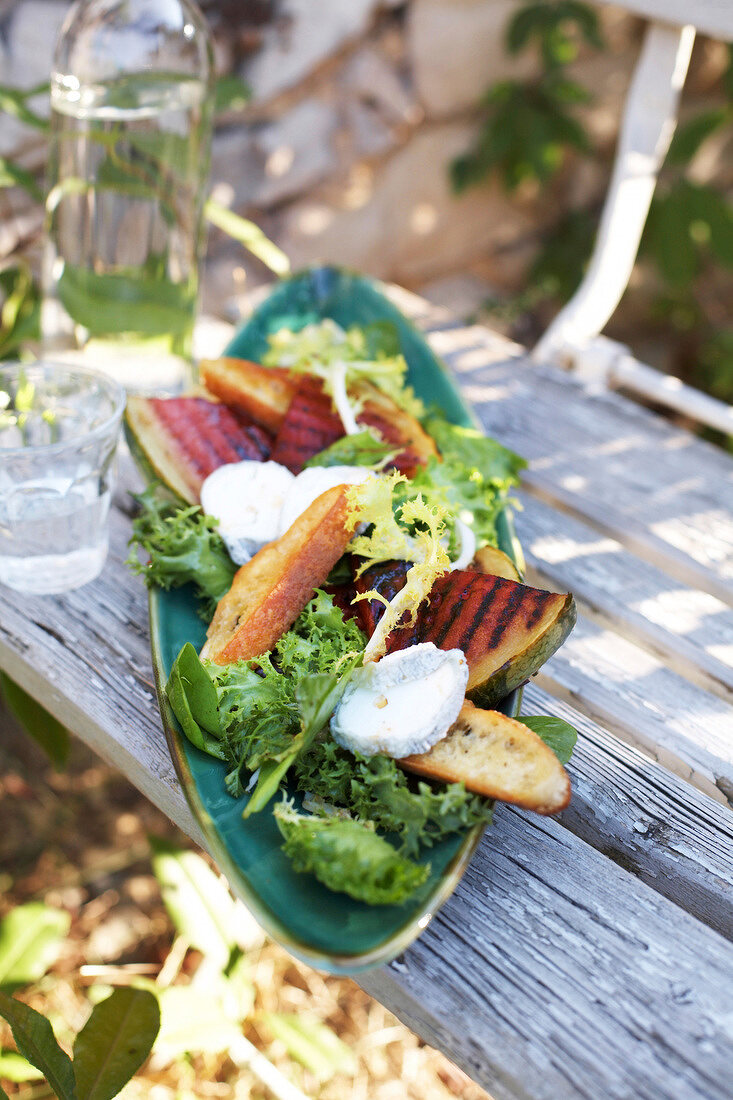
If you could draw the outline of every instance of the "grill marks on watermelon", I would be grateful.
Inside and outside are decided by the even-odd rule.
[[[266,461],[269,456],[272,444],[267,432],[243,416],[234,413],[224,405],[199,397],[181,397],[177,398],[155,398],[150,401],[156,418],[166,433],[176,441],[185,461],[191,465],[202,480],[220,466],[244,460]]]
[[[413,478],[419,468],[425,465],[412,449],[403,447],[405,442],[402,432],[398,426],[390,422],[375,409],[371,408],[368,402],[358,416],[358,423],[374,430],[377,434],[387,445],[395,448],[398,452],[386,469],[395,469],[409,478]]]
[[[470,663],[500,648],[509,632],[529,636],[547,611],[559,599],[556,594],[532,588],[513,581],[470,570],[446,572],[436,580],[427,599],[420,605],[415,623],[392,631],[387,640],[386,652],[394,652],[421,642],[431,642],[443,650],[462,649]],[[395,561],[372,566],[354,581],[357,592],[363,593],[373,589],[390,601],[403,587],[410,563]],[[358,615],[363,630],[371,637],[385,610],[379,600],[360,601]],[[359,561],[355,558],[351,566],[356,570]]]
[[[530,635],[547,609],[558,600],[556,594],[528,587],[513,581],[466,570],[457,570],[438,578],[426,603],[421,607],[418,618],[419,641],[432,642],[441,649],[460,648],[470,662],[496,650],[505,642],[507,633]]]
[[[306,376],[301,379],[297,390],[278,432],[271,458],[285,466],[295,474],[302,472],[305,462],[344,436],[343,424],[335,410],[330,396],[326,394],[320,380]]]

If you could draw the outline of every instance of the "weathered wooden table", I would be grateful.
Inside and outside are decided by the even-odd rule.
[[[481,328],[458,326],[410,295],[395,291],[398,303],[429,332],[432,345],[449,362],[487,431],[529,459],[517,526],[528,562],[528,581],[575,592],[581,613],[574,635],[526,689],[526,711],[559,714],[581,729],[571,769],[574,791],[571,806],[555,821],[501,806],[458,890],[403,958],[359,978],[360,984],[488,1089],[496,1099],[571,1100],[726,1098],[733,1096],[733,666],[733,459],[614,394],[589,395],[567,374],[529,364],[521,350]],[[99,581],[63,597],[30,599],[0,589],[0,665],[186,831],[201,841],[168,757],[154,696],[148,646],[146,597],[142,584],[124,568],[134,472],[127,460],[113,513],[110,558]]]

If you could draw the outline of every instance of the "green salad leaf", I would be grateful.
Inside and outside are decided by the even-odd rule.
[[[274,808],[275,819],[285,840],[283,849],[296,871],[312,873],[330,889],[348,894],[355,899],[371,904],[400,904],[427,880],[430,866],[417,864],[401,855],[382,837],[375,833],[370,823],[333,816],[319,817],[297,813],[291,802],[284,800]]]
[[[430,846],[451,833],[481,823],[491,822],[493,802],[467,791],[461,782],[433,788],[427,783],[410,781],[393,758],[380,755],[364,757],[340,748],[331,738],[317,742],[295,762],[297,787],[323,802],[347,809],[352,815],[375,822],[380,828],[400,838],[402,851],[410,856],[416,854],[421,846]]]
[[[306,750],[327,724],[347,685],[351,672],[361,660],[361,654],[354,654],[350,667],[345,667],[338,678],[332,673],[315,673],[302,676],[295,687],[295,694],[300,716],[300,731],[292,740],[288,748],[276,756],[272,756],[261,766],[257,784],[243,814],[245,818],[263,809],[277,790],[284,776],[300,754]]]
[[[558,758],[561,764],[565,765],[570,761],[578,736],[577,732],[574,727],[560,718],[549,716],[529,716],[521,715],[519,720],[533,731],[551,748]]]
[[[377,470],[382,468],[394,458],[397,452],[395,448],[377,439],[370,429],[366,429],[354,434],[345,436],[305,462],[304,467],[327,467],[341,465],[363,466]]]
[[[133,572],[142,576],[146,586],[172,589],[192,582],[202,603],[201,613],[207,622],[212,618],[217,602],[229,590],[236,569],[216,528],[218,520],[204,514],[198,506],[186,507],[163,491],[158,483],[152,483],[144,492],[134,497],[140,508],[140,513],[133,521],[129,555],[126,563]],[[146,556],[147,562],[140,562],[139,552]]]
[[[441,453],[442,461],[431,457],[425,467],[417,471],[412,483],[431,502],[441,502],[446,505],[474,531],[478,547],[488,544],[496,545],[496,520],[499,513],[506,505],[508,491],[518,483],[518,472],[527,464],[524,460],[494,440],[486,437],[475,429],[453,425],[439,418],[430,418],[425,425],[426,429],[435,440]]]
[[[385,326],[350,327],[347,331],[331,319],[327,318],[319,322],[307,325],[296,333],[284,328],[269,337],[270,348],[261,361],[266,365],[285,366],[294,371],[311,374],[321,379],[325,389],[334,399],[338,408],[347,389],[360,381],[367,381],[389,396],[397,405],[417,417],[424,415],[424,406],[405,382],[407,364],[394,339],[389,339]],[[387,346],[391,347],[388,355],[383,349]]]

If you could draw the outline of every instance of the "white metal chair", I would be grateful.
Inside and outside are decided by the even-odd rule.
[[[592,257],[581,285],[531,353],[536,361],[553,362],[573,369],[590,384],[623,388],[733,436],[733,408],[637,361],[627,347],[600,334],[620,301],[630,277],[659,172],[675,130],[677,108],[697,30],[726,41],[733,41],[733,0],[622,0],[621,6],[650,20],[627,98],[613,171]]]

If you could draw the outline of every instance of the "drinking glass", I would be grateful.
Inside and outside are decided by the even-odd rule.
[[[125,398],[123,387],[109,377],[88,369],[43,362],[30,365],[0,363],[0,582],[19,591],[38,594],[57,593],[80,586],[94,579],[102,569],[108,549],[108,514],[115,473],[115,455]]]

